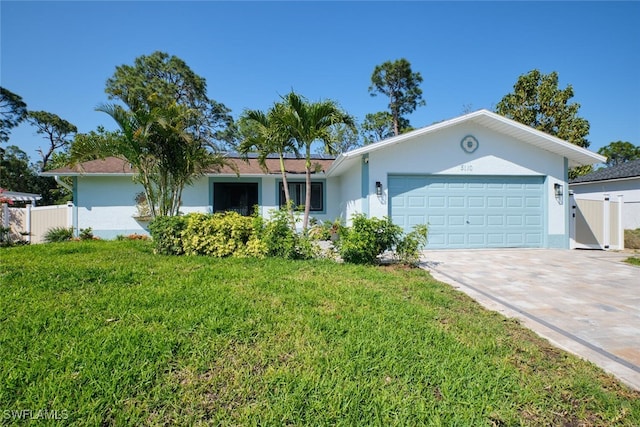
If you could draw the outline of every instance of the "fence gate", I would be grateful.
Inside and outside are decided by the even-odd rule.
[[[610,200],[609,196],[605,194],[599,199],[579,199],[571,194],[571,249],[602,249],[607,250],[612,249],[619,250],[624,249],[624,231],[622,225],[622,196],[618,196],[618,201]]]

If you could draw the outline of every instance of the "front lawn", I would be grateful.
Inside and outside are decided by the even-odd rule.
[[[297,261],[154,256],[148,242],[117,242],[75,242],[0,249],[0,423],[19,423],[23,417],[61,417],[67,425],[191,425],[201,423],[241,425],[522,425],[640,425],[640,393],[628,389],[591,364],[556,349],[513,321],[485,310],[463,294],[432,279],[426,272],[415,269],[345,265],[326,261]]]

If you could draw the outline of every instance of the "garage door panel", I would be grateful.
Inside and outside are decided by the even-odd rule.
[[[519,208],[523,206],[523,201],[521,197],[508,197],[507,196],[506,201],[507,208]]]
[[[466,235],[462,233],[450,233],[448,234],[447,235],[447,241],[449,245],[456,246],[465,245],[465,237]]]
[[[497,247],[503,246],[507,243],[505,243],[504,233],[487,233],[487,242],[488,246],[492,246]]]
[[[504,197],[493,196],[489,196],[488,198],[487,196],[487,207],[494,208],[503,208],[505,204],[505,202]]]
[[[427,223],[425,215],[412,215],[407,217],[408,218],[407,225],[412,228],[413,226]]]
[[[468,202],[469,208],[484,208],[485,206],[485,198],[480,196],[469,196],[468,198]]]
[[[523,217],[520,215],[506,215],[506,222],[507,226],[522,226],[523,224]]]
[[[541,246],[542,244],[542,237],[540,234],[534,233],[529,233],[525,235],[525,241],[528,246]]]
[[[446,207],[446,198],[443,196],[435,196],[433,197],[429,197],[428,201],[427,203],[429,208],[442,208]]]
[[[477,246],[481,246],[482,247],[486,246],[486,236],[485,234],[475,233],[469,233],[468,236],[468,241],[469,245]]]
[[[413,197],[408,197],[408,206],[411,207],[426,208],[427,204],[426,203],[426,197],[422,196],[411,196]]]
[[[447,224],[450,226],[464,226],[465,222],[465,216],[463,215],[448,215],[447,218],[448,219]]]
[[[467,224],[470,226],[485,226],[485,221],[486,217],[483,215],[468,215],[467,218]]]
[[[528,226],[541,226],[542,224],[542,218],[538,215],[525,215],[525,224]]]
[[[525,207],[531,207],[538,208],[542,206],[542,202],[540,197],[526,197],[525,201],[526,203]]]
[[[465,206],[465,198],[461,196],[450,196],[448,199],[448,207],[451,208],[464,208]]]
[[[402,217],[402,221],[393,221],[409,232],[413,225],[427,223],[429,228],[429,248],[520,247],[540,247],[543,243],[543,177],[490,177],[468,176],[443,176],[429,175],[406,180],[401,176],[389,176],[389,193],[392,218]]]
[[[429,244],[437,247],[441,247],[445,246],[447,242],[445,240],[445,234],[441,233],[431,233],[430,231],[429,236]]]

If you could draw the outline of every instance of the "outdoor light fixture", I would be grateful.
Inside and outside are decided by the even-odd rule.
[[[376,186],[376,195],[378,196],[382,196],[382,185],[380,181],[376,181],[375,188]]]
[[[563,204],[563,188],[562,184],[556,183],[554,185],[554,192],[556,200],[559,204]]]
[[[554,187],[555,196],[560,198],[561,197],[563,196],[563,189],[561,184],[555,182]]]

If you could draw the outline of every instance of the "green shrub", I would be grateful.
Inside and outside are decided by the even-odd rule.
[[[407,233],[396,245],[395,254],[396,259],[400,262],[407,265],[415,265],[419,262],[420,254],[420,250],[427,244],[428,228],[426,225],[416,225],[411,232]]]
[[[263,231],[253,228],[260,223],[252,217],[243,216],[235,212],[209,214],[190,214],[186,216],[187,224],[181,235],[184,252],[189,255],[207,255],[217,257],[263,257],[267,251],[266,246],[259,239],[259,232]]]
[[[183,216],[160,216],[154,218],[149,225],[149,230],[153,239],[156,253],[168,255],[179,255],[184,253],[184,250],[181,235],[187,224],[187,217]]]
[[[368,218],[363,214],[355,214],[352,219],[352,223],[351,227],[341,227],[340,232],[340,237],[337,243],[338,250],[342,259],[346,262],[360,264],[372,264],[376,262],[378,256],[384,252],[393,248],[398,242],[402,233],[401,227],[394,225],[387,216],[382,219],[376,218]]]
[[[68,241],[73,238],[73,228],[61,227],[53,227],[55,228],[48,229],[44,236],[45,242],[50,243]]]
[[[337,219],[333,222],[326,222],[314,224],[309,230],[308,234],[310,239],[314,241],[321,241],[336,240],[337,236],[342,225],[340,219]]]
[[[268,256],[279,257],[287,259],[310,259],[314,257],[314,247],[308,237],[297,233],[292,227],[290,216],[286,209],[276,210],[271,212],[271,218],[263,223],[263,228],[260,237],[266,248],[266,253]]]
[[[80,230],[79,236],[80,240],[90,240],[94,239],[94,237],[91,226],[87,228],[81,229]]]

